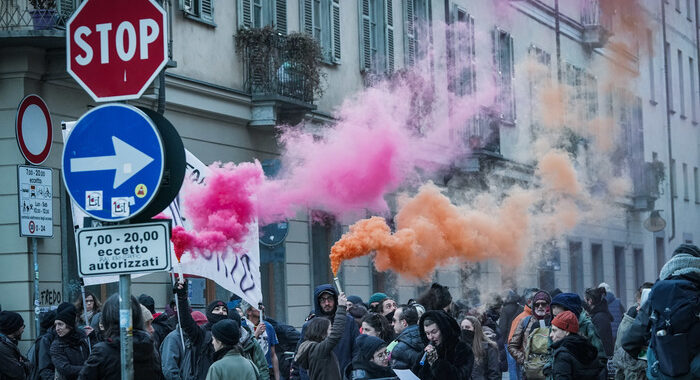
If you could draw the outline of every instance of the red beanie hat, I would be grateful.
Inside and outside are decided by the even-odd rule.
[[[564,311],[555,316],[551,324],[563,330],[567,331],[571,333],[578,333],[579,327],[578,320],[576,316],[570,311]]]

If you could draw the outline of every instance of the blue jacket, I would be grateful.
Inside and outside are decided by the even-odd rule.
[[[609,311],[613,318],[611,325],[613,337],[613,341],[615,340],[617,335],[617,331],[622,320],[624,315],[625,311],[619,299],[611,292],[606,292],[606,299],[608,306]]]
[[[416,362],[419,361],[425,347],[421,339],[418,325],[410,325],[396,338],[397,343],[391,352],[391,360],[392,368],[403,369],[411,369]]]
[[[352,316],[346,315],[345,327],[341,339],[335,347],[333,351],[335,354],[339,363],[341,372],[352,361],[354,350],[354,346],[355,338],[359,335],[359,331]],[[332,292],[337,306],[338,292],[331,284],[318,285],[314,291],[314,311],[313,315],[317,317],[324,317],[328,318],[333,322],[336,309],[332,310],[330,314],[324,313],[318,301],[320,295],[324,292]],[[293,374],[291,379],[309,380],[307,372],[297,366],[296,361],[293,365]],[[304,341],[304,336],[308,321],[302,326],[300,339],[297,345],[297,350]]]

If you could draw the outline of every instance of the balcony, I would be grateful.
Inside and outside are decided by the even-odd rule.
[[[606,1],[613,1],[611,0],[585,0],[582,5],[581,16],[581,23],[583,27],[583,36],[582,34],[583,43],[591,48],[601,48],[607,43],[608,39],[612,34],[612,18],[613,14],[611,5],[606,7]]]
[[[633,186],[632,201],[632,208],[637,211],[650,211],[654,210],[655,201],[660,197],[659,186],[665,177],[663,163],[658,160],[653,162],[644,162],[643,165],[633,165],[631,172]]]
[[[50,1],[30,0],[1,0],[0,5],[0,46],[29,46],[52,47],[65,47],[65,25],[75,9],[73,0]],[[37,9],[33,4],[39,7],[44,9]]]
[[[297,124],[306,113],[316,108],[313,103],[319,83],[318,78],[314,78],[314,70],[320,70],[320,59],[299,58],[300,52],[294,50],[299,47],[299,39],[307,39],[306,35],[297,33],[286,36],[278,34],[271,29],[265,28],[257,30],[241,30],[236,37],[238,50],[242,56],[246,78],[244,87],[251,95],[253,106],[253,116],[249,125],[257,127],[273,127],[280,124]]]

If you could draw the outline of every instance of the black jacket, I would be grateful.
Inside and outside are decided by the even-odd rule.
[[[56,339],[57,335],[55,329],[51,328],[39,339],[36,359],[37,371],[40,380],[54,380],[55,374],[55,368],[51,359],[50,350],[53,341]]]
[[[430,343],[427,338],[423,324],[424,321],[427,317],[436,322],[442,335],[442,343],[436,347],[438,358],[432,365],[427,361],[421,366],[419,361],[413,366],[412,371],[422,380],[466,380],[470,379],[473,366],[474,359],[471,347],[459,340],[460,332],[459,326],[455,320],[442,310],[432,310],[422,314],[419,324],[419,328],[422,341],[426,346]]]
[[[153,339],[157,349],[159,349],[163,341],[168,334],[173,330],[168,322],[168,317],[166,313],[162,313],[152,320],[152,326],[154,330]]]
[[[612,357],[614,353],[614,346],[615,342],[613,338],[612,325],[614,318],[610,312],[606,300],[603,301],[593,306],[590,312],[590,316],[603,345],[607,357]]]
[[[82,368],[90,353],[89,341],[83,332],[74,329],[64,337],[58,337],[52,341],[50,349],[51,360],[57,372],[67,380],[76,380]]]
[[[501,310],[501,314],[499,320],[499,331],[505,342],[510,334],[510,329],[512,322],[518,314],[519,315],[523,310],[523,306],[518,304],[519,298],[517,294],[513,291],[509,291]]]
[[[597,358],[597,349],[585,338],[577,334],[571,334],[556,342],[551,344],[553,360],[551,378],[559,380],[597,380],[603,368]]]
[[[3,334],[0,334],[0,380],[24,380],[29,373],[28,361],[22,356],[17,346],[17,341],[9,338]]]
[[[121,380],[121,374],[120,341],[118,336],[109,338],[93,347],[92,351],[79,375],[78,379],[83,380]],[[133,345],[134,379],[159,380],[164,379],[161,369],[160,358],[149,335],[145,331],[139,330],[134,330],[133,335]]]
[[[483,342],[482,344],[482,348],[484,356],[479,363],[474,362],[471,379],[474,380],[496,380],[502,378],[502,372],[500,366],[499,350],[494,345]]]
[[[423,353],[424,345],[420,335],[418,325],[411,325],[406,328],[396,339],[398,343],[396,344],[391,352],[391,362],[392,368],[403,369],[411,369],[415,363],[419,361]]]

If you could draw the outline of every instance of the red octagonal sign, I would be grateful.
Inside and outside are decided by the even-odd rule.
[[[98,102],[133,99],[139,98],[151,82],[165,65],[167,60],[166,13],[154,0],[88,0],[83,2],[67,23],[67,70],[80,85]]]

